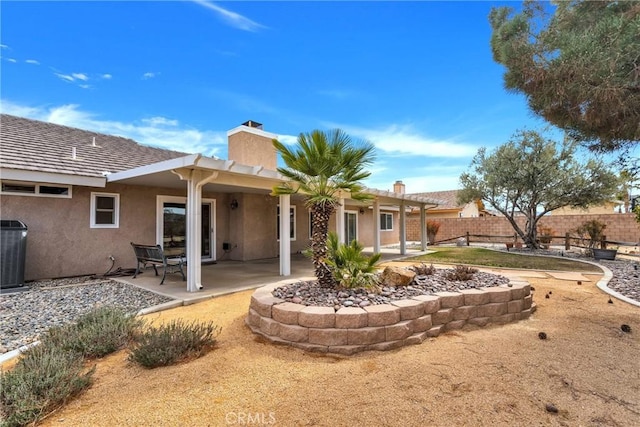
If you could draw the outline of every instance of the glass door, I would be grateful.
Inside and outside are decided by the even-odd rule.
[[[176,255],[186,253],[186,225],[188,213],[186,207],[186,198],[181,197],[163,196],[158,196],[158,243],[162,245],[164,252],[169,255]],[[201,256],[203,261],[210,261],[215,260],[216,255],[215,250],[215,199],[203,199],[201,207],[201,216],[202,220],[201,229]]]
[[[348,211],[344,213],[345,217],[345,222],[344,220],[345,228],[345,244],[350,244],[352,240],[357,240],[357,213]]]

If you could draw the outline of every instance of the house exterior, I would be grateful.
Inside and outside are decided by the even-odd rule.
[[[114,258],[117,266],[126,268],[135,266],[135,257],[129,242],[162,245],[165,251],[187,253],[187,290],[194,291],[201,289],[201,263],[227,259],[246,261],[280,257],[280,275],[290,275],[290,255],[308,248],[310,239],[310,215],[304,204],[303,195],[271,196],[272,187],[286,180],[276,171],[277,155],[271,141],[278,136],[265,131],[259,123],[249,121],[227,132],[229,148],[229,160],[144,146],[132,140],[3,114],[0,118],[0,215],[2,219],[22,221],[28,226],[25,280],[103,273],[108,270]],[[377,251],[385,244],[400,243],[400,254],[406,251],[406,213],[412,209],[426,216],[426,209],[436,206],[438,202],[426,197],[372,189],[366,189],[375,199],[368,205],[351,199],[346,193],[329,225],[345,241],[355,239]],[[426,249],[426,230],[422,244]]]
[[[426,192],[413,194],[417,196],[430,198],[438,201],[439,205],[428,210],[426,219],[449,218],[465,218],[489,216],[494,216],[490,211],[486,210],[481,200],[474,201],[464,204],[459,204],[457,200],[458,190],[448,190],[444,191]]]
[[[623,213],[624,206],[624,202],[620,201],[609,201],[602,204],[586,208],[581,208],[563,207],[549,212],[549,215],[555,216],[566,215],[603,215],[615,213]]]

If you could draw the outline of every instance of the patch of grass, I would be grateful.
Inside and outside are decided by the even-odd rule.
[[[46,345],[55,346],[67,351],[76,352],[87,358],[99,358],[123,348],[134,336],[136,332],[145,322],[140,318],[130,315],[120,308],[108,306],[104,306],[93,310],[79,318],[76,323],[49,329],[41,342]]]
[[[211,349],[215,344],[217,336],[221,329],[211,322],[203,323],[194,322],[188,323],[181,320],[175,320],[157,327],[151,327],[142,333],[136,340],[136,344],[129,356],[129,360],[148,368],[152,368],[174,364],[184,360],[199,357]]]
[[[81,354],[64,350],[56,346],[38,345],[24,352],[15,367],[11,370],[0,374],[0,400],[3,426],[20,426],[29,425],[42,419],[52,411],[86,388],[90,386],[95,368],[87,369]]]
[[[580,262],[566,258],[557,258],[524,254],[515,254],[481,248],[469,247],[430,247],[436,252],[408,259],[408,261],[414,261],[426,263],[455,264],[466,264],[483,266],[522,269],[568,271],[601,272],[598,267],[590,264]]]

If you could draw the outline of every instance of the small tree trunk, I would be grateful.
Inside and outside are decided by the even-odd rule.
[[[312,206],[313,219],[312,223],[313,229],[311,243],[312,255],[312,259],[314,266],[314,270],[320,286],[327,287],[334,287],[336,282],[329,268],[326,263],[327,251],[327,241],[329,220],[336,208],[330,204],[318,204]]]

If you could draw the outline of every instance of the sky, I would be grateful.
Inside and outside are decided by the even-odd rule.
[[[216,2],[196,1],[78,1],[56,2],[3,1],[0,7],[0,100],[1,112],[104,133],[128,137],[147,145],[227,159],[227,132],[250,119],[263,124],[265,131],[276,134],[281,141],[294,144],[298,133],[341,128],[355,140],[366,140],[374,144],[376,156],[366,186],[391,191],[395,181],[402,180],[408,193],[459,189],[459,178],[481,146],[490,150],[506,142],[519,129],[540,129],[546,124],[531,114],[524,95],[506,92],[503,85],[504,68],[493,61],[489,44],[491,31],[487,16],[493,6],[519,7],[520,3],[480,1],[363,2],[245,1]]]

